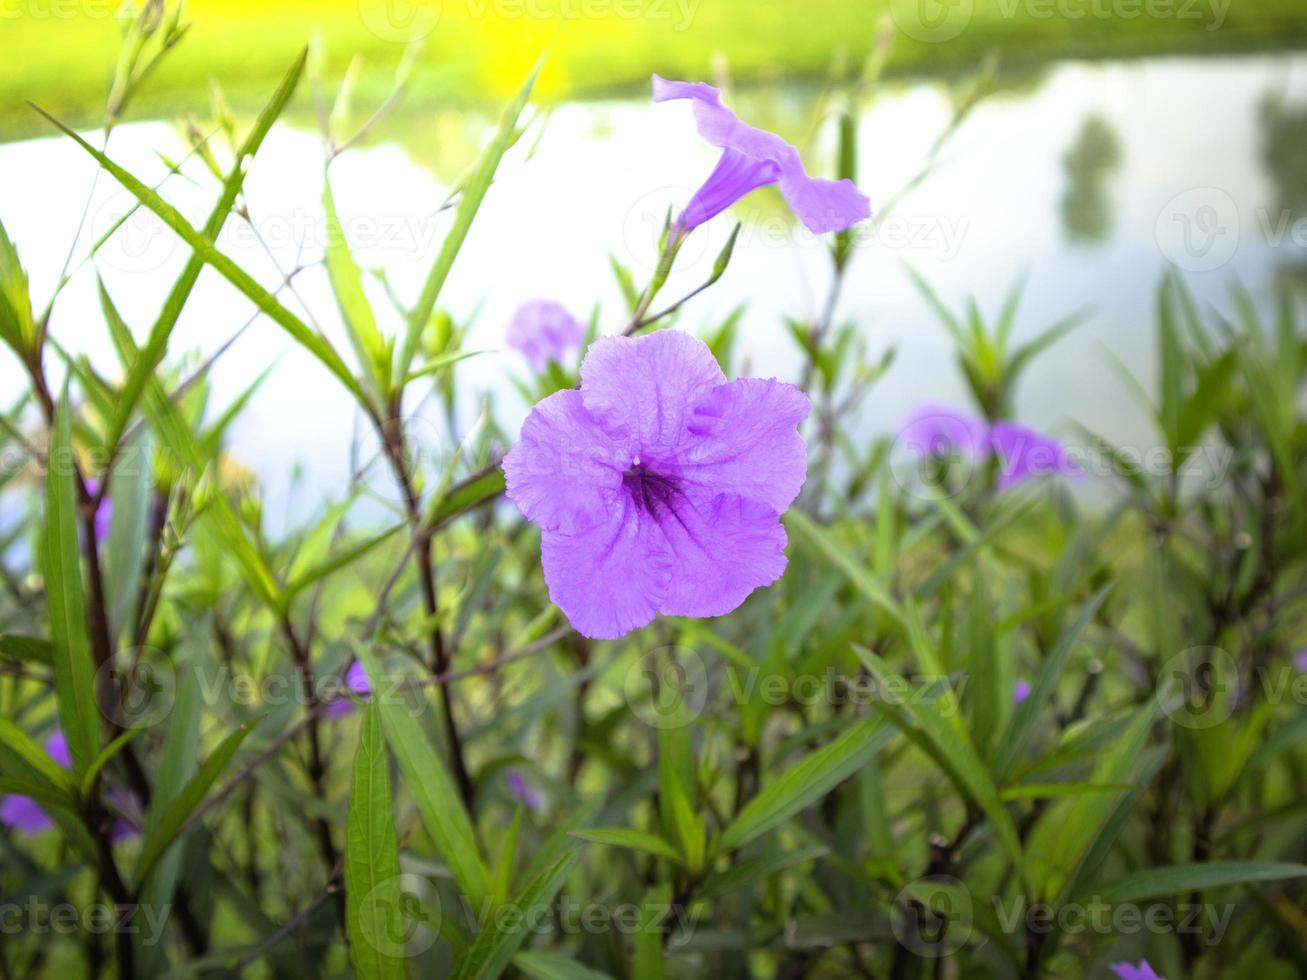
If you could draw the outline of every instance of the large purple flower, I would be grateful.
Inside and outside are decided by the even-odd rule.
[[[581,389],[556,392],[536,405],[523,425],[520,440],[504,460],[508,496],[542,531],[542,565],[551,597],[582,635],[610,640],[648,623],[658,614],[709,618],[731,612],[756,588],[772,584],[784,571],[786,535],[778,519],[797,495],[806,476],[806,447],[796,428],[810,410],[808,398],[793,385],[758,378],[727,381],[706,344],[681,332],[664,331],[640,338],[603,337],[591,346],[581,366]]]
[[[870,202],[849,179],[835,180],[809,177],[795,147],[773,133],[747,125],[722,104],[719,89],[701,82],[670,81],[653,75],[653,101],[658,102],[680,99],[691,99],[699,134],[723,152],[714,170],[677,219],[677,228],[684,234],[723,211],[752,190],[765,185],[776,184],[798,218],[815,234],[844,230],[870,216]]]
[[[557,302],[542,299],[528,302],[519,307],[507,329],[507,341],[510,346],[522,353],[536,372],[543,371],[551,361],[559,363],[581,347],[585,338],[585,328],[567,309]]]
[[[1122,980],[1165,980],[1159,977],[1149,964],[1142,959],[1137,966],[1126,962],[1111,964],[1109,968]]]

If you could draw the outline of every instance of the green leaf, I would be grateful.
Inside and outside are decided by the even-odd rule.
[[[539,921],[544,909],[551,905],[579,859],[579,853],[573,852],[558,859],[531,882],[515,900],[497,909],[490,923],[486,924],[458,966],[453,980],[496,980],[515,955],[530,931],[533,923]]]
[[[144,347],[131,365],[120,396],[117,413],[113,421],[110,442],[114,445],[125,429],[128,419],[165,354],[168,341],[203,267],[203,254],[198,250],[191,257],[176,281],[152,327]],[[250,159],[255,155],[296,89],[305,65],[306,51],[297,60],[282,80],[269,103],[260,114],[240,148],[202,232],[207,243],[215,242],[241,190]],[[101,284],[102,307],[107,296]],[[139,200],[149,206],[146,200],[136,193]]]
[[[1110,583],[1094,594],[1082,609],[1074,622],[1062,635],[1042,666],[1029,696],[1018,706],[1004,731],[995,755],[994,771],[998,781],[1004,781],[1033,735],[1037,721],[1055,692],[1058,683],[1064,675],[1067,664],[1081,637],[1113,587]]]
[[[670,844],[662,838],[649,833],[627,828],[591,828],[573,832],[572,836],[597,843],[615,846],[640,851],[667,859],[679,864],[685,864],[683,856]]]
[[[59,766],[35,741],[10,720],[0,717],[0,745],[4,750],[0,755],[0,778],[25,784],[29,788],[23,795],[60,802],[67,806],[72,806],[76,784],[72,775]]]
[[[106,765],[114,759],[131,740],[144,731],[145,727],[136,727],[123,732],[101,751],[83,775],[81,780],[80,791],[83,797],[89,797],[100,773]]]
[[[329,278],[348,336],[363,371],[371,380],[374,387],[383,400],[388,397],[390,386],[390,369],[388,345],[377,325],[375,315],[363,289],[361,272],[352,255],[338,217],[329,179],[324,174],[323,201],[327,225],[325,260]]]
[[[425,281],[417,303],[410,314],[405,337],[394,376],[402,378],[408,375],[422,332],[434,311],[441,291],[492,181],[502,157],[516,139],[517,121],[527,102],[541,66],[538,62],[528,77],[515,98],[504,111],[497,133],[483,154],[475,171],[463,186],[451,228]]]
[[[695,894],[700,898],[705,899],[720,897],[756,880],[768,878],[797,865],[820,859],[830,853],[826,847],[814,846],[790,852],[766,854],[744,861],[723,872],[709,876]]]
[[[288,605],[298,594],[339,570],[348,566],[394,536],[398,532],[407,526],[406,522],[394,526],[376,535],[366,538],[351,546],[343,549],[319,563],[306,569],[287,585],[281,600]]]
[[[462,804],[458,790],[424,731],[399,697],[377,697],[384,732],[417,805],[424,824],[466,898],[476,908],[493,895],[491,879],[478,847],[473,826]],[[372,652],[360,647],[358,655],[368,673],[373,691],[389,691],[392,686]]]
[[[16,247],[8,236],[0,222],[0,338],[22,357],[35,340],[35,333],[27,275],[20,262]]]
[[[184,829],[187,822],[226,768],[245,739],[262,718],[256,718],[247,722],[231,733],[205,761],[161,814],[157,824],[146,837],[136,864],[135,881],[140,886]]]
[[[887,589],[862,562],[847,552],[833,537],[829,529],[815,523],[810,517],[798,510],[791,509],[783,519],[788,528],[813,551],[843,573],[871,602],[885,611],[897,622],[904,624],[902,611]]]
[[[361,404],[367,404],[367,397],[350,370],[327,341],[308,326],[230,258],[223,253],[201,232],[192,227],[185,217],[159,195],[51,115],[38,108],[39,112],[92,156],[105,170],[160,218],[206,262],[255,304],[258,309],[280,326],[327,368]]]
[[[56,409],[48,459],[46,482],[46,517],[44,533],[44,569],[53,654],[53,672],[60,719],[76,772],[85,773],[100,750],[100,714],[96,703],[95,670],[88,636],[79,548],[70,408],[66,390]]]
[[[792,766],[755,796],[724,831],[721,843],[724,850],[737,849],[815,803],[841,782],[854,774],[873,757],[889,739],[889,732],[880,716],[858,721],[836,739]]]
[[[428,523],[431,528],[440,528],[467,512],[501,495],[505,487],[505,477],[501,468],[494,466],[470,477],[454,486],[437,501]]]
[[[609,974],[587,968],[566,957],[554,954],[535,952],[523,952],[514,957],[512,962],[515,967],[536,980],[613,980]]]
[[[380,709],[370,702],[365,711],[356,755],[347,823],[345,857],[346,918],[351,958],[358,976],[367,980],[404,979],[404,947],[392,937],[401,899],[400,869],[387,757],[381,728]]]
[[[1210,862],[1144,869],[1130,873],[1110,884],[1082,892],[1084,898],[1113,903],[1128,903],[1212,889],[1262,882],[1307,877],[1307,865],[1274,861],[1211,861]]]
[[[875,706],[893,720],[903,734],[911,739],[937,763],[963,796],[985,813],[1002,845],[1023,878],[1025,874],[1022,851],[1015,825],[999,797],[996,786],[965,730],[954,717],[944,717],[938,703],[921,703],[923,699],[908,696],[901,707],[877,699]],[[855,652],[884,691],[893,689],[892,675],[882,660],[869,650],[855,645]]]
[[[10,634],[0,634],[0,658],[13,663],[35,663],[49,666],[53,664],[54,646],[48,641],[40,638]]]

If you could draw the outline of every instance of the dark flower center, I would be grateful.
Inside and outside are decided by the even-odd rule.
[[[637,461],[623,475],[623,485],[638,507],[652,516],[657,517],[672,504],[673,500],[681,493],[679,483],[676,479],[655,472]]]

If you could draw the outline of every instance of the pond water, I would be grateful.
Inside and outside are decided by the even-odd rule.
[[[967,404],[946,336],[909,280],[904,266],[914,267],[956,308],[970,295],[993,314],[1020,275],[1028,280],[1015,334],[1027,337],[1075,310],[1089,308],[1089,319],[1028,371],[1016,404],[1023,421],[1066,435],[1075,419],[1124,445],[1147,446],[1148,426],[1112,363],[1113,355],[1148,384],[1153,375],[1153,315],[1157,285],[1169,265],[1180,268],[1201,302],[1224,309],[1230,284],[1238,279],[1264,300],[1277,278],[1300,275],[1307,253],[1307,54],[1058,64],[1030,86],[983,101],[956,134],[928,178],[861,241],[838,313],[859,322],[873,351],[896,346],[898,361],[861,409],[863,432],[890,432],[921,400]],[[683,105],[625,101],[568,105],[553,112],[538,143],[507,160],[441,299],[459,318],[477,312],[469,347],[498,349],[504,325],[519,301],[555,297],[583,316],[598,301],[605,330],[622,325],[620,298],[607,264],[609,251],[647,276],[657,224],[668,205],[683,203],[714,162]],[[233,453],[264,483],[270,514],[289,513],[345,486],[357,421],[346,393],[275,325],[260,320],[220,359],[213,373],[213,405],[223,406],[270,365],[273,371],[231,433]],[[823,301],[829,274],[823,244],[781,222],[774,201],[756,194],[736,210],[747,221],[726,279],[691,305],[681,324],[691,330],[712,324],[747,300],[739,346],[753,374],[794,378],[798,364],[782,320],[810,317]],[[400,144],[353,150],[332,164],[332,182],[345,230],[364,266],[383,268],[399,296],[414,298],[449,221],[435,213],[449,186]],[[246,181],[252,213],[269,250],[231,221],[222,247],[270,284],[285,270],[320,257],[322,148],[316,134],[280,126],[271,135]],[[94,168],[67,138],[0,145],[0,215],[23,255],[40,306],[57,277]],[[953,112],[945,87],[922,82],[887,89],[867,111],[860,125],[861,184],[875,204],[886,201],[916,173]],[[186,257],[184,248],[147,216],[139,215],[101,252],[97,268],[133,329],[142,337]],[[248,319],[252,306],[208,269],[175,334],[172,350],[214,351]],[[55,307],[54,336],[108,370],[116,364],[99,311],[93,274],[85,267]],[[493,392],[499,419],[514,429],[526,409],[508,379],[526,369],[512,352],[495,351],[458,366],[462,389]],[[177,158],[184,145],[170,124],[125,125],[112,137],[111,155],[145,178],[165,172],[156,150]],[[700,282],[731,225],[721,216],[692,239],[665,296],[671,298]],[[298,276],[293,308],[303,301],[333,339],[340,331],[321,267]],[[172,179],[167,195],[199,224],[213,184]],[[91,232],[104,230],[130,200],[102,177],[92,207]],[[769,117],[796,120],[812,107],[799,94],[774,98]],[[17,391],[19,372],[8,358],[0,366],[0,390]]]

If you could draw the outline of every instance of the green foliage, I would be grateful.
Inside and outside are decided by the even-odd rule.
[[[597,643],[575,634],[548,600],[537,532],[504,506],[502,407],[487,396],[465,424],[465,320],[440,307],[477,213],[520,140],[534,73],[511,101],[459,194],[442,247],[411,307],[352,256],[325,180],[326,274],[354,363],[213,242],[226,221],[251,221],[243,175],[307,70],[299,58],[242,141],[220,97],[213,101],[233,159],[201,152],[216,203],[202,229],[100,149],[64,131],[191,249],[142,344],[100,283],[102,325],[120,359],[120,377],[104,377],[65,344],[89,325],[61,323],[52,301],[35,317],[13,246],[0,230],[0,332],[33,388],[4,418],[0,445],[45,464],[40,489],[12,488],[36,517],[0,547],[0,793],[30,796],[56,824],[47,834],[0,833],[0,894],[171,910],[157,938],[5,936],[0,973],[25,976],[69,962],[130,975],[208,974],[593,978],[713,976],[1072,976],[1145,954],[1169,976],[1272,975],[1307,963],[1302,934],[1307,715],[1296,665],[1304,614],[1307,347],[1293,296],[1234,292],[1226,309],[1202,312],[1177,277],[1161,283],[1156,310],[1157,377],[1136,385],[1164,463],[1088,433],[1090,494],[1051,478],[1004,490],[991,466],[943,461],[930,481],[856,423],[855,408],[893,363],[857,323],[790,322],[811,401],[809,483],[785,519],[788,571],[730,615],[702,621],[666,618],[621,640]],[[210,405],[205,373],[169,346],[203,265],[211,266],[327,368],[369,427],[374,455],[338,499],[305,502],[285,529],[269,529],[259,488],[226,450],[226,436],[267,373],[227,405]],[[1009,417],[1026,368],[1075,324],[1071,317],[1015,344],[1019,286],[990,325],[972,303],[958,316],[917,276],[922,295],[956,343],[961,373],[988,419]],[[650,313],[681,246],[670,232],[652,284],[613,261],[625,306],[593,313],[590,334],[689,324],[689,295]],[[1229,908],[1228,934],[1156,928],[1141,938],[1075,927],[1077,913],[1098,906],[1135,911]],[[108,118],[114,120],[178,25],[130,19]],[[728,374],[751,352],[743,306],[702,330]],[[349,148],[357,75],[351,72],[324,124],[329,160]],[[573,363],[521,383],[530,400],[577,384]],[[742,283],[732,237],[703,288]],[[856,175],[854,116],[839,114],[841,175]],[[430,394],[446,416],[438,436],[403,411]],[[70,773],[40,745],[57,725],[73,750]],[[859,257],[847,236],[831,243],[836,284]],[[1220,472],[1191,478],[1212,447],[1226,450]],[[45,374],[53,352],[68,380],[56,399]],[[371,286],[382,285],[396,310],[374,309]],[[95,514],[114,507],[107,541],[97,534]]]

